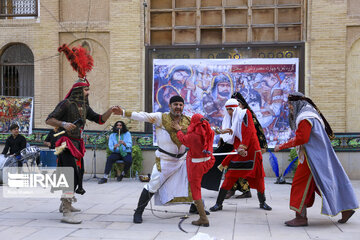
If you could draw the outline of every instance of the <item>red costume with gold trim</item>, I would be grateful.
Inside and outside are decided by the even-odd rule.
[[[305,154],[303,163],[298,165],[298,166],[293,179],[290,197],[290,208],[295,211],[299,213],[303,212],[303,206],[310,207],[313,205],[315,197],[315,190],[320,196],[320,194],[317,188],[310,169],[309,168],[307,158]],[[289,148],[304,144],[308,142],[310,137],[312,125],[306,120],[301,120],[295,134],[296,136],[290,140],[286,143],[278,146],[280,150]]]
[[[265,173],[263,167],[261,150],[253,120],[250,110],[246,110],[246,114],[243,119],[241,129],[242,141],[237,137],[235,137],[234,145],[234,149],[237,149],[241,145],[245,148],[247,152],[247,156],[243,157],[239,155],[229,155],[223,160],[222,165],[229,168],[225,176],[225,180],[222,185],[221,188],[228,190],[232,188],[234,184],[240,177],[248,180],[250,187],[258,190],[258,192],[263,193],[265,189],[264,182]]]

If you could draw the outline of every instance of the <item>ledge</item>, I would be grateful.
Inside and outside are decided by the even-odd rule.
[[[360,151],[360,133],[336,133],[335,138],[332,142],[332,146],[334,147],[335,151],[344,152],[351,152]],[[97,131],[92,131],[84,131],[84,135],[85,147],[88,148],[106,149],[109,135],[111,134],[111,132]],[[132,136],[133,143],[139,145],[142,150],[154,150],[158,148],[153,145],[153,137],[152,133],[138,132],[131,132]],[[32,145],[44,146],[43,143],[50,129],[33,129],[33,133],[30,135],[24,135],[29,143]],[[4,144],[7,138],[11,134],[0,134],[0,144]]]

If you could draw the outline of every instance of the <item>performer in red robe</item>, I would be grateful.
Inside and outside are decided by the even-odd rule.
[[[265,175],[263,167],[261,150],[259,142],[251,113],[248,109],[242,109],[240,108],[236,99],[229,99],[225,105],[227,113],[223,121],[223,129],[230,126],[233,134],[229,135],[229,139],[223,139],[227,142],[233,142],[234,148],[240,153],[236,155],[228,155],[219,166],[220,171],[227,167],[228,170],[225,176],[225,180],[222,185],[215,205],[209,210],[214,211],[222,210],[222,204],[228,190],[232,188],[234,184],[240,177],[248,180],[250,187],[258,190],[258,197],[260,204],[260,208],[267,210],[271,210],[272,208],[266,204],[264,179]]]
[[[290,126],[295,132],[296,136],[286,143],[275,146],[274,151],[277,151],[297,146],[299,160],[299,164],[296,170],[291,189],[290,200],[290,208],[296,212],[296,218],[285,222],[286,225],[292,227],[307,226],[308,222],[306,212],[306,208],[311,207],[314,202],[316,192],[322,197],[322,207],[321,214],[334,216],[341,212],[343,217],[337,222],[342,223],[346,223],[351,216],[355,213],[354,209],[358,208],[358,202],[351,183],[333,149],[330,141],[334,136],[331,127],[311,99],[307,98],[301,93],[296,92],[289,95],[288,99],[290,112],[289,119]]]
[[[212,154],[213,150],[212,146],[214,138],[214,133],[211,128],[209,122],[200,114],[193,115],[186,135],[181,130],[181,126],[174,122],[173,126],[177,131],[177,136],[181,143],[188,147],[189,149],[186,160],[187,172],[193,199],[194,201],[200,217],[197,221],[192,222],[193,225],[209,227],[209,222],[205,211],[203,202],[201,198],[201,184],[202,176],[213,166],[215,159]]]

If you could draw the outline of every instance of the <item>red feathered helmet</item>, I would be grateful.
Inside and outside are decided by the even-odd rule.
[[[70,63],[72,67],[78,74],[79,79],[77,80],[68,93],[65,98],[66,99],[69,97],[73,89],[79,87],[86,87],[91,86],[86,78],[86,73],[91,71],[93,67],[93,59],[91,55],[89,55],[87,50],[81,46],[75,47],[74,46],[71,50],[66,44],[64,44],[58,48],[59,53],[64,52],[65,55]]]

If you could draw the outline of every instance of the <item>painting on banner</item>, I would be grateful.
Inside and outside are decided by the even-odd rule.
[[[21,134],[32,134],[33,110],[33,97],[20,97],[0,96],[0,134],[6,134],[10,133],[10,127],[12,124],[16,124],[19,126],[19,130]]]
[[[216,127],[221,127],[221,123],[225,112],[225,103],[231,96],[235,92],[240,92],[244,97],[255,114],[263,128],[270,148],[282,143],[289,139],[293,134],[289,126],[288,119],[289,110],[286,103],[288,94],[298,90],[298,58],[283,58],[279,59],[154,59],[153,64],[153,111],[165,112],[169,111],[168,103],[170,98],[175,95],[181,95],[185,100],[184,114],[190,116],[196,113],[200,113],[209,119],[211,126]],[[216,136],[214,144],[219,140],[219,136]]]

